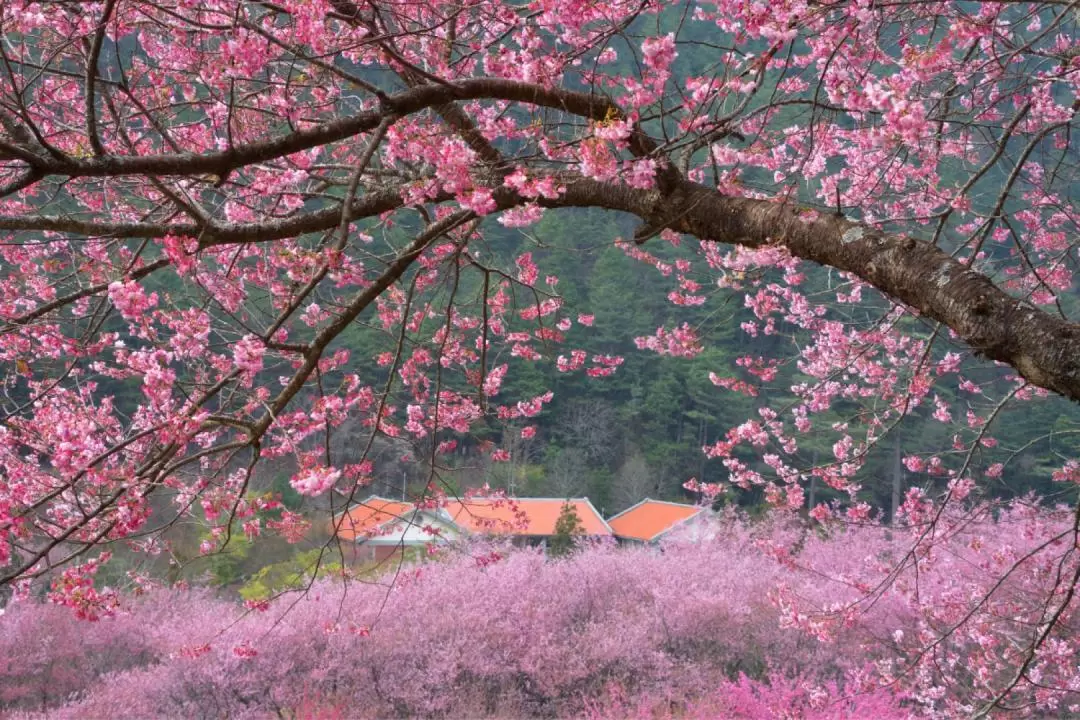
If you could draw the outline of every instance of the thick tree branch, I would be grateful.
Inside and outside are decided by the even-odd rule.
[[[711,188],[686,182],[679,190],[677,207],[670,228],[702,238],[753,247],[780,244],[797,257],[852,273],[889,296],[948,326],[978,354],[1012,366],[1028,382],[1080,401],[1080,325],[1067,322],[1001,290],[991,280],[927,242],[907,236],[889,234],[866,225],[777,202],[721,195]],[[585,181],[569,186],[565,204],[598,205],[642,215],[652,204],[644,192],[626,188],[599,187]]]
[[[223,178],[237,168],[278,159],[287,155],[343,140],[376,129],[387,115],[405,116],[459,100],[485,99],[518,102],[561,110],[587,119],[600,120],[623,116],[620,109],[603,95],[547,87],[497,78],[476,78],[447,83],[418,86],[384,98],[379,109],[364,112],[266,141],[247,144],[223,151],[202,154],[186,153],[134,156],[107,156],[87,158],[38,156],[23,148],[24,159],[35,169],[47,175],[61,175],[71,177],[111,177],[127,175],[161,176],[215,174]],[[655,143],[641,132],[635,132],[630,141],[631,151],[638,155],[647,155],[655,149]]]
[[[906,236],[888,234],[871,227],[785,203],[721,195],[712,188],[684,181],[672,195],[603,183],[563,173],[566,191],[560,198],[540,200],[545,207],[599,207],[631,213],[647,221],[655,219],[655,208],[662,202],[672,210],[666,214],[671,229],[705,239],[753,247],[781,244],[794,256],[854,274],[883,293],[948,326],[977,353],[1012,366],[1026,381],[1080,401],[1080,325],[1069,323],[999,289],[991,280],[928,243]],[[248,242],[262,242],[336,228],[343,218],[340,208],[332,207],[291,218],[250,224],[220,226],[203,230],[201,247]],[[49,230],[119,237],[158,237],[170,232],[194,235],[198,229],[187,225],[77,223],[60,218],[8,218],[0,218],[0,230]],[[353,219],[373,216],[403,205],[398,189],[388,188],[354,200],[348,216]],[[515,192],[501,187],[494,195],[500,209],[505,210],[525,202]]]
[[[294,237],[305,233],[321,231],[337,227],[343,216],[340,206],[330,206],[324,209],[300,214],[292,217],[239,224],[208,224],[204,229],[192,223],[118,222],[73,219],[63,216],[0,216],[0,231],[23,232],[59,232],[85,236],[117,238],[160,238],[169,234],[199,238],[200,249],[217,246],[253,242],[265,242]],[[404,205],[398,188],[387,188],[370,192],[353,200],[346,215],[349,221],[375,216]]]
[[[927,243],[786,204],[721,195],[713,189],[686,181],[669,164],[658,179],[662,192],[611,185],[566,175],[566,195],[541,203],[549,207],[598,206],[633,213],[658,231],[664,226],[703,238],[757,247],[772,243],[784,245],[793,255],[854,274],[890,296],[947,325],[979,354],[1010,365],[1032,383],[1080,401],[1080,326],[1055,317],[1002,291],[990,280]],[[604,96],[494,78],[482,78],[418,86],[381,99],[379,108],[270,140],[215,153],[83,158],[58,158],[35,155],[30,164],[34,173],[79,176],[155,175],[212,173],[224,176],[238,167],[270,160],[376,129],[389,114],[404,116],[426,109],[451,109],[455,101],[475,99],[499,100],[552,108],[595,121],[624,116],[620,109]],[[289,218],[244,225],[215,225],[203,228],[135,223],[94,223],[55,218],[0,217],[0,230],[47,230],[117,237],[161,236],[163,230],[200,236],[200,247],[281,239],[336,227],[344,218],[370,217],[403,205],[398,188],[384,188],[353,201],[347,214],[335,206]],[[658,149],[655,142],[637,128],[630,139],[630,151],[637,156],[649,155]],[[500,210],[520,204],[523,200],[504,187],[495,193]]]

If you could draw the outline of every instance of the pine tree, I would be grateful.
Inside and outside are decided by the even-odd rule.
[[[563,505],[555,526],[555,532],[550,542],[549,553],[552,557],[561,557],[569,555],[574,551],[576,543],[575,536],[584,534],[584,528],[573,504],[568,501]]]

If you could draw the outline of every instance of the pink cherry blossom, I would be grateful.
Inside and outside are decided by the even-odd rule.
[[[300,471],[290,479],[290,485],[301,495],[317,496],[323,494],[332,488],[342,475],[341,471],[333,468],[317,466]]]

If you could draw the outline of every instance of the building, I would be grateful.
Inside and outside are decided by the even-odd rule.
[[[425,548],[432,543],[451,542],[461,536],[461,531],[443,511],[416,508],[412,503],[390,500],[376,496],[372,496],[362,501],[334,519],[334,526],[340,539],[353,543],[351,560],[382,562],[399,552],[411,548]]]
[[[706,507],[672,502],[653,500],[647,498],[609,519],[608,523],[616,537],[622,542],[655,543],[673,530],[686,524],[706,512]]]
[[[573,506],[583,528],[583,536],[593,538],[613,536],[612,529],[588,498],[561,499],[557,498],[527,498],[505,499],[474,498],[467,500],[449,502],[445,509],[452,521],[466,533],[511,536],[515,542],[522,544],[542,544],[555,533],[555,527],[564,505],[568,503]]]
[[[673,502],[645,499],[606,521],[588,498],[476,498],[449,501],[441,508],[419,507],[412,503],[371,496],[334,518],[334,523],[339,539],[349,542],[351,561],[381,562],[409,548],[422,549],[434,544],[450,543],[464,536],[483,535],[509,537],[518,545],[544,545],[556,532],[556,524],[567,502],[574,508],[586,538],[614,537],[625,543],[654,544],[676,529],[685,529],[695,519],[707,513],[706,507]]]
[[[581,523],[584,538],[613,537],[612,529],[588,499],[524,498],[511,499],[477,498],[449,501],[445,507],[432,509],[420,508],[412,503],[371,496],[334,518],[337,536],[351,547],[349,559],[355,561],[383,561],[404,550],[411,548],[425,548],[431,544],[450,543],[465,535],[491,535],[509,537],[518,545],[543,545],[556,531],[556,524],[565,504],[572,505]]]

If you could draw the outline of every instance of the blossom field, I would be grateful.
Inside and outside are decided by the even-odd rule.
[[[811,527],[789,516],[750,520],[728,511],[658,547],[591,545],[556,561],[537,551],[476,543],[442,552],[427,562],[388,567],[376,580],[330,578],[266,604],[240,604],[203,589],[150,588],[87,621],[69,608],[28,598],[12,602],[0,618],[0,702],[5,716],[65,718],[228,717],[335,717],[839,718],[970,717],[999,694],[1022,715],[1043,716],[1074,711],[1080,700],[1074,612],[1066,608],[1019,682],[1015,676],[1021,653],[1068,591],[1061,579],[1077,571],[1073,513],[1017,502],[993,512],[987,507],[947,509],[935,522],[892,529],[872,525]]]

